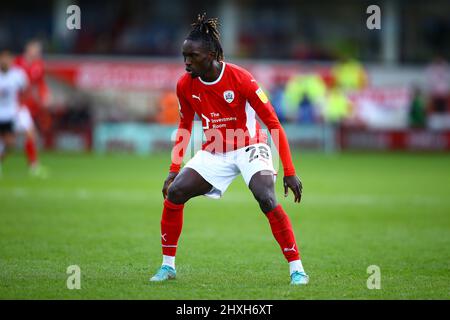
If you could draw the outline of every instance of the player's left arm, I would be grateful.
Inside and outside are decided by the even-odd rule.
[[[49,88],[45,79],[45,75],[44,71],[43,71],[37,82],[38,92],[40,102],[44,107],[48,107],[50,103],[51,99],[50,100],[51,97]],[[44,66],[42,66],[42,70],[44,70]]]
[[[246,98],[259,117],[267,127],[277,148],[283,165],[284,173],[283,181],[284,185],[284,196],[288,196],[288,190],[291,189],[295,197],[294,202],[301,202],[302,190],[302,182],[296,174],[295,168],[293,164],[288,140],[285,132],[278,118],[274,109],[269,100],[263,91],[252,77],[246,84]]]
[[[28,78],[27,74],[21,69],[17,69],[19,70],[17,80],[20,88],[18,93],[19,95],[19,100],[21,101],[23,100],[27,89],[30,84]]]

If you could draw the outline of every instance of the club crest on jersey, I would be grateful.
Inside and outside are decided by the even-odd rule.
[[[228,90],[223,93],[223,94],[225,101],[228,101],[226,102],[231,103],[234,99],[234,92],[230,90]]]

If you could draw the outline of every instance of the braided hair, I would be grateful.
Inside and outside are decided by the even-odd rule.
[[[206,46],[211,51],[216,53],[215,57],[217,61],[222,61],[224,57],[222,47],[220,43],[220,34],[218,30],[219,23],[218,22],[218,18],[206,18],[206,13],[198,14],[197,20],[191,25],[192,29],[187,38],[185,39],[192,40],[201,40]]]

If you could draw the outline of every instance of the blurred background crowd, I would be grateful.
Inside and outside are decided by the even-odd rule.
[[[450,2],[444,0],[424,1],[386,0],[382,1],[344,0],[315,2],[308,0],[290,1],[286,0],[270,1],[243,0],[213,1],[154,0],[150,1],[46,0],[35,2],[16,1],[3,3],[0,13],[0,45],[20,55],[29,39],[37,39],[42,45],[46,81],[50,97],[36,119],[40,131],[42,147],[71,150],[113,150],[146,152],[171,145],[155,138],[169,135],[178,122],[178,105],[174,91],[177,80],[184,70],[180,47],[196,15],[202,11],[220,19],[222,43],[226,60],[248,68],[267,92],[280,119],[287,126],[288,136],[300,145],[320,148],[330,144],[344,147],[387,149],[395,148],[450,149]],[[69,30],[66,25],[67,7],[74,4],[81,8],[81,30]],[[381,29],[369,30],[365,24],[369,16],[365,9],[374,3],[381,8]]]

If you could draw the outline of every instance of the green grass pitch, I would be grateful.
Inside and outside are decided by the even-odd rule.
[[[193,199],[185,206],[184,225],[177,256],[177,280],[159,284],[149,283],[148,279],[161,264],[160,233],[159,227],[162,207],[161,187],[167,173],[169,154],[151,156],[56,154],[42,154],[42,160],[51,170],[51,177],[46,180],[36,180],[28,176],[23,155],[15,154],[6,160],[0,182],[0,299],[450,299],[450,154],[377,154],[351,153],[332,155],[309,153],[292,155],[304,186],[302,204],[293,204],[292,192],[287,199],[282,196],[282,184],[279,178],[276,187],[279,201],[291,217],[306,270],[310,276],[310,284],[305,287],[289,286],[288,266],[270,231],[269,225],[241,178],[236,179],[220,201],[201,197]],[[81,290],[71,290],[66,288],[67,268],[77,264],[81,270]],[[367,285],[367,267],[375,264],[381,269],[381,289],[368,290]]]

